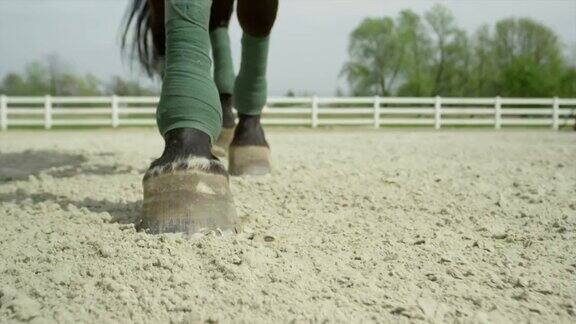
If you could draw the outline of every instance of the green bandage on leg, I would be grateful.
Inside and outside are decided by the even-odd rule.
[[[222,110],[220,104],[218,92],[211,75],[210,41],[208,27],[212,0],[166,0],[165,4],[166,50],[166,57],[161,98],[157,111],[157,121],[160,131],[163,135],[168,131],[179,128],[193,128],[201,131],[209,135],[213,141],[219,136],[222,120]]]
[[[249,115],[260,115],[263,108],[267,100],[267,88],[266,73],[269,43],[269,37],[254,37],[244,33],[242,40],[242,57],[240,70],[235,82],[234,97],[236,108],[240,114]]]
[[[232,94],[234,89],[235,76],[234,72],[228,28],[224,27],[218,27],[210,33],[210,36],[214,61],[214,80],[218,89],[220,94]]]

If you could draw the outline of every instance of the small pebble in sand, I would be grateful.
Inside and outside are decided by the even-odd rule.
[[[264,236],[264,241],[267,242],[271,242],[275,241],[275,238],[272,236],[266,235],[268,236]]]
[[[504,239],[508,237],[508,234],[506,233],[494,233],[492,236],[492,238],[497,239]]]

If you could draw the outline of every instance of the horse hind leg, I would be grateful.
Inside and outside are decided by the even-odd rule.
[[[237,9],[238,19],[243,30],[242,45],[242,59],[239,73],[236,79],[234,91],[235,103],[239,116],[239,122],[235,130],[234,135],[229,151],[229,170],[231,175],[261,175],[271,172],[270,148],[260,121],[261,113],[267,99],[267,81],[266,77],[269,42],[269,37],[276,18],[278,7],[278,0],[265,0],[257,1],[239,0]]]
[[[220,134],[212,150],[215,155],[222,157],[226,155],[233,136],[235,124],[235,117],[232,109],[233,103],[233,94],[235,77],[228,28],[234,8],[234,0],[214,0],[212,4],[210,16],[210,23],[209,27],[214,65],[214,80],[219,92],[223,118],[222,129]]]

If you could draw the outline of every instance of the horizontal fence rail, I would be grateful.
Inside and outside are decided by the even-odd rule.
[[[500,128],[508,126],[541,126],[557,130],[562,127],[575,126],[576,116],[576,99],[552,98],[455,98],[433,97],[428,98],[390,97],[315,97],[270,97],[263,111],[262,123],[267,125],[298,126],[318,127],[340,125],[362,125],[377,128],[385,126],[426,126],[438,129],[449,126],[471,126]],[[119,96],[101,97],[21,97],[0,95],[0,129],[5,130],[11,127],[24,127],[35,126],[50,129],[56,126],[78,127],[83,126],[148,126],[155,125],[155,108],[159,101],[159,97],[123,97]]]

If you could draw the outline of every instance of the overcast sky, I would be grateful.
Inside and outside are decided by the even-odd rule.
[[[560,35],[569,49],[576,44],[576,0],[446,0],[442,1],[426,0],[280,0],[281,6],[271,45],[269,71],[270,95],[283,95],[288,90],[307,91],[323,95],[333,94],[338,86],[343,85],[343,81],[337,77],[347,57],[348,34],[367,16],[394,16],[403,9],[409,9],[422,14],[436,3],[442,3],[452,10],[460,26],[472,33],[482,23],[492,24],[498,19],[515,16],[525,16],[534,18],[548,25]],[[128,77],[145,79],[121,57],[119,49],[119,26],[128,0],[0,0],[0,77],[11,71],[21,71],[26,63],[54,54],[60,55],[75,71],[92,73],[105,80],[116,73]],[[235,62],[238,63],[240,31],[235,19],[231,29]]]

